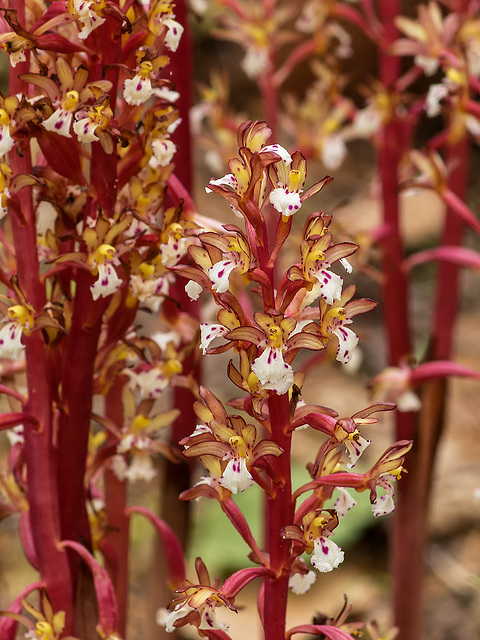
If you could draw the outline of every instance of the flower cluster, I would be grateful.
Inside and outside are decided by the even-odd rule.
[[[393,445],[365,474],[352,471],[370,441],[360,434],[361,427],[377,423],[374,413],[394,409],[393,403],[378,403],[341,419],[334,410],[301,401],[303,373],[295,368],[295,359],[300,350],[325,351],[333,335],[338,342],[336,360],[348,363],[359,339],[349,326],[355,315],[371,310],[376,304],[367,299],[354,299],[355,286],[343,287],[343,278],[333,270],[338,262],[347,273],[353,270],[347,259],[358,249],[352,242],[334,243],[329,229],[332,218],[319,211],[306,216],[298,262],[279,272],[280,254],[303,203],[330,181],[328,177],[305,190],[306,160],[298,151],[292,154],[278,144],[268,144],[270,130],[264,122],[252,122],[239,127],[239,155],[228,163],[230,172],[220,179],[211,179],[206,190],[224,197],[244,226],[228,223],[221,230],[198,234],[187,250],[193,263],[172,265],[171,270],[187,279],[186,293],[197,300],[208,292],[217,305],[216,322],[200,323],[200,347],[204,355],[211,356],[231,350],[238,355],[239,364],[228,363],[228,377],[244,394],[228,403],[250,416],[229,415],[220,400],[203,386],[195,409],[199,422],[192,434],[181,441],[187,459],[198,458],[209,474],[181,495],[182,499],[214,498],[251,549],[251,556],[261,569],[283,577],[297,594],[306,592],[316,578],[300,556],[305,552],[311,555],[311,565],[323,574],[337,568],[344,559],[344,553],[331,538],[342,517],[356,502],[347,490],[370,491],[373,515],[380,516],[393,511],[394,480],[401,476],[403,460],[412,443],[406,440]],[[232,499],[232,494],[248,490],[256,482],[269,498],[272,547],[264,549],[255,539],[243,514]],[[307,465],[311,480],[291,494],[289,454],[293,432],[302,427],[324,434],[315,459]],[[190,621],[197,626],[204,615],[184,598],[162,619],[168,630]],[[258,428],[257,422],[270,436],[257,442]],[[202,586],[206,598],[211,598],[209,590]],[[277,512],[284,516],[280,527]],[[280,543],[283,551],[272,551]],[[226,630],[216,622],[214,628]]]
[[[204,484],[218,491],[218,485],[232,493],[243,491],[251,486],[254,482],[252,474],[256,465],[266,456],[281,456],[281,450],[273,441],[264,439],[256,443],[256,429],[254,425],[246,423],[241,416],[227,416],[220,403],[211,393],[203,389],[202,394],[206,404],[196,403],[196,411],[198,415],[206,424],[197,426],[193,434],[181,442],[185,448],[184,454],[189,458],[198,456],[210,473],[210,477],[203,479],[200,484]],[[220,500],[223,493],[220,489]]]
[[[172,178],[182,118],[175,104],[179,97],[171,64],[185,28],[176,20],[175,3],[167,1],[123,5],[107,0],[74,0],[52,3],[15,0],[0,12],[0,43],[8,55],[11,68],[8,95],[0,95],[0,202],[1,234],[0,277],[4,289],[0,305],[0,357],[2,361],[2,391],[12,399],[11,410],[3,415],[1,427],[21,430],[10,452],[9,513],[19,512],[26,556],[40,573],[39,582],[48,594],[37,613],[28,603],[23,605],[35,619],[34,626],[19,614],[20,597],[12,607],[12,619],[0,617],[0,637],[10,637],[17,621],[27,624],[28,636],[48,640],[77,635],[74,625],[79,572],[78,555],[90,568],[94,583],[83,603],[98,613],[97,619],[85,620],[85,635],[120,640],[126,630],[116,611],[126,608],[127,593],[113,590],[128,547],[127,483],[155,476],[155,458],[161,455],[174,465],[181,459],[165,430],[177,421],[179,410],[168,408],[165,390],[178,387],[198,392],[188,361],[198,325],[182,307],[172,267],[187,259],[187,249],[198,232],[193,207],[187,207],[179,180],[166,192]],[[161,331],[153,340],[135,317],[140,308],[156,313]],[[99,553],[107,559],[103,568],[98,560]]]

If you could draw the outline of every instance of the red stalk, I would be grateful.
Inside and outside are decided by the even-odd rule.
[[[271,462],[275,473],[281,480],[275,487],[275,492],[273,498],[267,498],[267,547],[270,559],[270,567],[275,573],[276,578],[266,578],[263,617],[265,640],[280,640],[285,638],[285,631],[289,574],[285,569],[290,556],[290,542],[282,539],[281,534],[284,527],[292,523],[294,514],[292,498],[290,456],[291,452],[290,413],[288,394],[280,395],[271,394],[268,402],[272,435],[272,439],[282,448],[283,452],[278,458],[274,458]]]
[[[276,47],[273,45],[269,45],[269,60],[270,66],[265,73],[260,74],[258,83],[261,93],[265,112],[266,120],[272,132],[272,139],[278,139],[278,84],[276,80],[276,74],[274,73],[276,60]],[[268,20],[272,18],[275,3],[268,0],[263,0],[263,9],[265,13],[265,19]]]
[[[185,27],[177,51],[171,57],[169,71],[179,93],[180,97],[176,104],[182,121],[172,137],[176,145],[174,182],[179,182],[183,191],[192,194],[192,142],[189,124],[189,114],[192,98],[192,74],[193,46],[187,18],[187,3],[183,0],[177,0],[175,7],[176,20]],[[166,460],[162,464],[163,469],[162,488],[162,497],[160,509],[161,518],[171,527],[184,548],[187,542],[190,523],[190,503],[186,501],[179,501],[177,497],[191,486],[191,465],[187,462],[176,464]],[[180,440],[190,435],[195,429],[197,419],[193,409],[195,399],[189,389],[177,387],[173,390],[173,405],[182,412],[172,426],[170,438],[172,444],[177,445]],[[160,603],[164,605],[170,599],[171,595],[165,581],[167,570],[163,546],[157,543],[155,550],[155,564],[159,567],[159,571],[154,573],[150,582],[150,591],[156,595],[151,599],[150,608],[153,615]],[[190,300],[182,285],[175,293],[181,311],[198,318],[198,304]],[[191,374],[196,381],[200,382],[201,370],[197,353],[192,353],[182,362],[185,375]],[[170,635],[164,629],[152,624],[149,630],[151,637],[162,638]],[[167,302],[165,312],[167,316],[171,311],[173,320],[178,319],[179,310]],[[173,193],[169,198],[177,205],[178,193]]]
[[[63,403],[58,436],[59,463],[58,472],[61,510],[62,532],[63,538],[83,542],[90,546],[90,531],[85,503],[84,479],[92,404],[94,366],[100,330],[102,312],[106,302],[93,303],[90,287],[92,278],[88,272],[79,270],[76,281],[77,285],[73,318],[63,362],[62,393]],[[74,560],[74,565],[78,566],[78,555],[71,553],[70,557]]]
[[[56,451],[52,444],[52,434],[51,375],[48,367],[43,337],[40,332],[36,332],[26,340],[26,368],[28,395],[25,411],[35,420],[25,422],[24,429],[30,525],[34,536],[35,552],[41,579],[47,590],[54,610],[63,610],[66,614],[66,633],[73,633],[73,600],[71,578],[66,554],[57,547],[60,537],[58,491],[56,483]],[[28,301],[39,311],[45,305],[45,294],[40,282],[35,227],[35,214],[33,208],[31,189],[25,188],[11,200],[11,218],[16,255],[19,284]],[[8,155],[13,175],[33,172],[28,144],[21,155],[13,151]],[[17,65],[15,72],[10,74],[9,95],[25,92],[25,86],[18,76],[28,71],[29,61],[27,55],[27,60]],[[13,1],[12,6],[16,9],[19,22],[25,25],[25,7],[22,0]],[[36,421],[39,427],[33,426]]]
[[[72,322],[63,364],[62,396],[63,406],[59,432],[59,483],[62,512],[62,534],[65,539],[80,541],[91,548],[90,530],[85,503],[84,479],[92,404],[94,368],[103,312],[109,300],[102,299],[94,303],[90,289],[92,278],[88,272],[78,269]],[[94,217],[97,213],[96,207],[101,208],[107,217],[113,217],[116,194],[116,180],[117,156],[116,152],[109,155],[104,152],[100,144],[93,144],[89,183],[95,188],[95,199],[90,202],[90,214]],[[120,23],[115,19],[107,18],[106,22],[93,32],[91,37],[100,56],[98,63],[92,68],[92,79],[101,78],[104,66],[120,61]],[[112,81],[112,107],[117,92],[118,70],[110,73],[108,79]],[[79,564],[78,555],[70,552],[69,556],[75,573]]]
[[[395,623],[400,628],[398,640],[417,640],[421,634],[423,558],[425,532],[424,528],[425,518],[422,512],[424,500],[418,500],[416,493],[418,479],[421,475],[419,444],[416,439],[416,414],[396,412],[396,439],[412,439],[415,435],[415,446],[408,459],[409,474],[399,483],[391,546],[391,563],[394,588],[393,599],[394,603]],[[400,123],[392,107],[391,119],[383,127],[381,146],[377,157],[381,183],[384,221],[389,231],[383,245],[383,262],[384,284],[382,294],[390,365],[397,365],[402,358],[410,353],[411,347],[407,277],[401,268],[403,250],[399,225],[398,171],[402,148]],[[393,20],[402,12],[399,0],[393,0],[387,3],[379,3],[380,18],[383,25],[386,47],[399,36]],[[386,89],[393,92],[400,77],[400,59],[387,55],[382,47],[380,51],[380,78]]]
[[[105,565],[114,586],[118,611],[118,631],[123,638],[126,634],[128,603],[128,572],[129,550],[129,518],[126,513],[127,499],[127,482],[119,480],[111,470],[107,468],[104,475],[105,491],[105,502],[108,521],[111,531],[107,541],[114,556],[109,555],[105,557]],[[118,376],[105,397],[105,412],[107,417],[112,420],[120,431],[123,424],[123,407],[121,399],[124,380]]]
[[[394,570],[396,570],[395,590],[396,619],[401,628],[399,640],[414,640],[422,635],[422,601],[423,553],[427,535],[427,520],[436,450],[444,427],[448,380],[444,379],[430,381],[422,389],[422,406],[415,446],[408,458],[408,479],[399,484],[401,499],[397,516],[394,540]],[[453,335],[458,307],[459,264],[440,260],[437,278],[437,288],[432,330],[431,358],[436,359],[450,359],[453,343]],[[448,188],[463,203],[466,194],[469,171],[469,141],[467,137],[448,148],[448,160],[458,163],[449,176]],[[455,212],[448,208],[441,245],[460,245],[463,237],[463,222]]]

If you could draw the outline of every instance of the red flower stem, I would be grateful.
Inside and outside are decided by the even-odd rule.
[[[58,437],[59,457],[58,475],[60,496],[62,538],[79,542],[91,550],[90,526],[86,509],[84,480],[91,415],[94,371],[103,312],[109,301],[103,298],[94,303],[90,289],[93,279],[88,271],[78,270],[76,274],[76,287],[72,322],[63,362],[62,399],[63,404]],[[106,154],[98,142],[92,145],[92,153],[89,182],[94,187],[94,199],[88,202],[86,212],[95,217],[99,207],[106,217],[113,218],[116,198],[117,166],[117,153]],[[107,18],[105,23],[92,32],[91,41],[99,55],[97,63],[92,65],[91,80],[102,78],[104,67],[120,62],[120,25],[117,19]],[[69,551],[69,558],[75,584],[81,565],[78,554]],[[114,66],[107,76],[112,83],[111,96],[114,108],[118,81],[118,71]],[[94,598],[91,589],[83,598]]]
[[[279,107],[278,86],[274,73],[276,61],[276,47],[273,40],[271,41],[268,52],[269,66],[266,71],[259,76],[258,83],[262,98],[266,120],[272,132],[272,139],[277,141],[278,133],[278,119]],[[262,3],[266,21],[272,19],[276,2],[269,0],[263,0]]]
[[[420,414],[418,431],[415,435],[415,445],[408,457],[408,477],[399,484],[400,500],[397,509],[394,537],[395,604],[396,618],[401,630],[398,640],[414,640],[422,636],[422,603],[423,551],[427,535],[427,521],[436,451],[444,427],[447,392],[447,379],[429,381],[422,389],[422,409]],[[438,270],[435,309],[433,318],[431,355],[432,359],[448,359],[451,354],[453,335],[458,304],[458,284],[459,268],[457,264],[441,261]],[[448,161],[454,160],[459,163],[449,176],[448,188],[460,200],[465,197],[469,172],[469,141],[466,137],[448,149]],[[452,209],[448,207],[442,241],[442,245],[461,245],[464,223]]]
[[[406,275],[402,269],[403,251],[399,223],[399,178],[398,171],[402,148],[400,124],[393,104],[390,120],[384,124],[381,134],[380,148],[378,152],[378,164],[381,182],[384,223],[388,229],[388,233],[383,242],[382,268],[384,277],[384,282],[382,294],[390,364],[395,365],[411,350],[408,307],[408,292]],[[400,60],[380,51],[380,79],[388,91],[394,92],[395,83],[400,74]],[[387,42],[391,43],[398,36],[393,20],[400,12],[399,0],[391,0],[390,2],[380,3],[379,8]]]
[[[187,8],[185,0],[176,0],[175,5],[176,20],[185,28],[176,51],[171,57],[171,61],[168,68],[170,76],[175,85],[175,89],[181,95],[175,103],[182,121],[178,127],[172,135],[172,139],[175,143],[177,148],[174,158],[175,165],[174,174],[188,193],[192,194],[192,145],[189,114],[192,105],[193,51],[193,44],[187,18]]]
[[[374,16],[372,16],[373,12],[370,9],[370,3],[362,3],[363,10],[366,15],[366,18],[361,15],[357,10],[350,6],[341,4],[337,4],[335,8],[335,15],[336,17],[349,22],[357,27],[362,32],[374,41],[378,41],[378,37],[377,32],[378,22]]]
[[[278,136],[278,87],[274,78],[274,76],[269,70],[269,72],[262,74],[259,79],[259,86],[261,93],[264,106],[265,117],[269,127],[272,131],[272,140],[277,140]],[[273,52],[270,53],[272,69],[274,65],[273,60]]]
[[[403,250],[399,225],[398,171],[402,148],[400,123],[395,112],[395,88],[400,75],[400,60],[387,54],[384,47],[380,49],[380,79],[393,98],[391,118],[383,127],[378,163],[381,183],[384,221],[389,231],[383,245],[383,262],[384,285],[382,295],[390,365],[395,365],[411,351],[407,277],[402,270]],[[408,460],[409,474],[398,484],[397,501],[391,547],[391,563],[393,579],[393,600],[395,623],[399,628],[398,640],[418,640],[421,632],[422,608],[422,590],[424,535],[424,516],[420,511],[424,501],[418,501],[415,493],[416,481],[420,472],[419,465],[420,456],[415,448]],[[402,12],[399,0],[392,0],[378,5],[381,22],[384,26],[385,46],[389,45],[399,36],[393,20]],[[396,438],[401,439],[412,439],[416,428],[415,413],[396,413]]]
[[[399,640],[415,640],[422,636],[422,608],[423,552],[427,535],[427,518],[431,492],[432,476],[436,452],[444,426],[447,391],[447,379],[430,381],[422,390],[422,407],[415,436],[415,446],[408,458],[408,477],[399,484],[399,500],[396,516],[393,541],[393,567],[395,578],[395,618],[400,627]],[[458,291],[459,265],[441,260],[438,268],[436,296],[432,328],[431,359],[450,359],[453,343],[453,334],[458,307]],[[464,202],[466,195],[470,163],[469,142],[467,136],[447,149],[447,165],[454,167],[449,175],[447,189],[442,195],[448,206],[442,240],[442,246],[448,245],[459,246],[462,240],[464,226],[462,212],[470,213]]]
[[[265,640],[281,640],[285,639],[285,633],[288,587],[289,576],[287,569],[290,556],[290,542],[282,539],[281,534],[283,528],[293,522],[294,513],[292,498],[291,475],[291,453],[290,410],[288,394],[278,395],[272,393],[268,401],[272,438],[281,448],[284,452],[277,458],[272,459],[271,463],[274,468],[274,473],[281,481],[276,485],[274,497],[267,498],[267,548],[270,560],[270,567],[276,574],[276,578],[266,578],[263,617]]]
[[[58,475],[63,539],[80,541],[91,550],[90,529],[86,508],[84,480],[91,415],[95,358],[97,353],[102,314],[107,302],[102,299],[94,304],[90,288],[93,278],[87,271],[79,270],[77,276],[73,316],[63,361],[62,398],[62,409],[58,437],[59,460],[58,465]],[[78,554],[69,551],[74,576],[79,564]]]
[[[111,100],[111,107],[115,115],[115,110],[118,88],[119,71],[117,66],[121,59],[121,28],[118,19],[107,17],[106,22],[93,31],[91,38],[94,42],[94,48],[98,55],[98,64],[92,64],[91,76],[90,80],[103,79],[104,75],[104,69],[108,68],[105,78],[113,83],[109,93]],[[113,218],[116,199],[118,182],[117,169],[118,157],[115,147],[111,154],[106,154],[100,143],[94,143],[92,147],[92,151],[90,175],[90,184],[95,188],[96,203],[103,211],[106,216]],[[91,212],[95,217],[96,211]]]
[[[459,306],[458,291],[460,266],[455,263],[441,260],[438,267],[437,286],[432,330],[433,340],[433,360],[449,359],[451,355],[453,334],[457,312]],[[464,203],[466,196],[470,163],[470,143],[466,135],[460,141],[448,147],[446,165],[453,167],[448,177],[448,190]],[[464,225],[461,219],[450,206],[447,206],[445,223],[441,245],[461,246],[463,235]]]
[[[176,105],[179,110],[182,121],[172,137],[178,147],[175,156],[175,177],[187,193],[192,193],[192,142],[189,121],[189,114],[192,98],[192,71],[193,45],[187,19],[187,6],[185,0],[177,0],[175,7],[176,19],[185,27],[177,52],[172,56],[169,68],[173,80],[180,95]],[[178,503],[178,494],[190,487],[190,463],[173,464],[165,461],[168,482],[165,488],[167,492],[172,491],[172,498],[177,504],[173,509],[177,514],[183,511],[182,522],[177,521],[177,527],[172,527],[182,543],[186,542],[189,502]],[[182,439],[190,435],[195,429],[197,419],[193,409],[195,399],[190,390],[177,386],[174,390],[174,406],[182,412],[172,426],[171,442],[176,445]],[[182,285],[176,292],[180,308],[194,317],[199,318],[199,304],[191,301]],[[185,374],[192,373],[195,380],[200,381],[201,374],[199,360],[193,352],[183,363]],[[162,517],[167,523],[172,525],[172,505],[166,507],[164,502]]]
[[[127,482],[119,480],[111,470],[107,467],[104,477],[106,513],[110,530],[108,541],[113,554],[105,557],[105,565],[114,586],[118,611],[118,631],[122,637],[126,637],[126,629],[128,605],[128,570],[129,548],[129,524],[130,520],[126,513],[127,499]],[[105,412],[107,417],[113,421],[119,430],[123,427],[123,407],[121,398],[124,380],[121,376],[117,376],[105,399]]]
[[[90,289],[93,280],[88,272],[79,269],[76,275],[76,289],[72,322],[64,362],[64,377],[62,383],[63,412],[60,420],[59,441],[59,466],[58,470],[62,525],[62,534],[65,539],[80,541],[91,548],[90,531],[85,501],[84,477],[87,453],[92,401],[94,368],[103,311],[109,301],[102,299],[94,303]],[[90,181],[95,190],[95,199],[90,202],[88,213],[95,217],[98,206],[107,217],[113,217],[116,198],[117,153],[106,154],[98,142],[92,145]],[[97,64],[92,65],[91,79],[103,78],[103,67],[119,63],[121,51],[120,25],[117,19],[107,18],[104,24],[93,32],[91,38],[99,55]],[[118,71],[116,67],[111,67],[108,78],[112,83],[111,96],[114,108],[118,81]],[[79,568],[79,556],[71,551],[69,555],[74,576]]]
[[[73,633],[73,596],[72,581],[67,556],[57,545],[61,538],[60,531],[59,502],[56,472],[56,449],[53,445],[50,375],[46,365],[44,344],[42,334],[38,331],[28,341],[26,346],[28,401],[24,411],[35,417],[39,425],[38,431],[27,422],[24,423],[25,446],[24,451],[27,474],[27,484],[30,524],[40,576],[55,611],[63,610],[66,614],[66,623],[65,632],[69,634]]]
[[[65,634],[73,633],[73,599],[71,578],[66,554],[57,547],[60,537],[58,491],[56,481],[56,450],[52,443],[52,404],[51,375],[48,367],[43,337],[39,330],[26,339],[26,369],[28,398],[24,411],[35,419],[25,421],[24,428],[25,445],[24,452],[27,471],[27,490],[29,506],[29,517],[40,577],[46,588],[55,611],[62,610],[66,613]],[[45,305],[45,294],[40,282],[34,215],[31,188],[25,188],[11,199],[11,217],[19,284],[28,301],[38,311]],[[27,143],[20,154],[13,151],[9,154],[9,161],[14,175],[21,173],[32,174],[30,151]],[[27,54],[27,61],[18,64],[14,72],[10,73],[9,95],[24,93],[26,87],[18,76],[29,71],[29,58]],[[25,6],[23,0],[13,0],[12,7],[16,9],[19,23],[25,25]]]
[[[168,70],[180,96],[176,104],[182,121],[172,136],[177,148],[174,159],[175,165],[174,176],[185,192],[192,194],[192,142],[189,121],[189,113],[192,101],[193,45],[187,18],[187,0],[177,0],[175,4],[176,19],[184,28],[178,49],[171,57],[171,61]],[[191,506],[190,501],[179,501],[177,497],[191,486],[192,466],[188,461],[175,464],[165,459],[162,463],[162,492],[160,510],[161,517],[171,528],[185,549],[188,540],[190,526]],[[171,427],[170,443],[176,446],[180,440],[188,436],[195,430],[197,418],[193,408],[195,398],[190,390],[182,387],[175,387],[173,393],[173,405],[180,410],[180,414]],[[164,605],[170,600],[171,594],[166,583],[167,567],[164,549],[158,541],[155,547],[155,564],[160,570],[154,573],[150,582],[151,599],[149,605],[154,620],[154,614],[160,603]],[[199,303],[191,302],[182,285],[175,290],[175,296],[182,312],[199,319]],[[201,378],[201,365],[196,349],[183,360],[183,371],[185,375],[191,375],[199,385]],[[171,315],[173,323],[180,321],[178,309],[167,303],[164,309],[165,316]],[[170,635],[153,623],[149,629],[151,637],[162,638]],[[191,208],[191,200],[187,205],[187,218]],[[175,207],[176,193],[170,196]]]

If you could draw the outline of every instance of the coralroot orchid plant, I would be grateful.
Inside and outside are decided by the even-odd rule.
[[[217,90],[191,113],[195,129],[208,122],[225,143],[209,157],[228,159],[228,173],[207,183],[208,198],[223,197],[232,209],[225,225],[198,213],[192,196],[188,163],[191,155],[188,115],[189,37],[183,1],[12,0],[0,14],[0,39],[10,63],[8,94],[0,97],[1,330],[0,351],[4,409],[0,421],[11,442],[8,471],[0,476],[1,516],[18,515],[20,537],[26,557],[38,575],[0,616],[0,638],[13,640],[22,624],[24,637],[45,640],[120,640],[132,636],[127,621],[130,519],[142,514],[158,532],[167,559],[164,580],[173,593],[171,601],[158,601],[157,623],[169,633],[187,625],[196,628],[199,636],[222,640],[230,637],[220,609],[236,610],[235,598],[252,580],[258,583],[258,613],[266,640],[284,640],[300,633],[336,640],[380,637],[375,624],[348,621],[348,606],[334,619],[286,628],[287,592],[306,593],[319,573],[329,573],[345,559],[334,533],[355,502],[354,492],[368,492],[375,518],[394,511],[394,492],[416,432],[410,423],[399,422],[398,438],[367,471],[357,471],[356,463],[369,443],[361,431],[396,405],[382,400],[342,418],[334,408],[304,403],[302,389],[309,367],[301,370],[299,354],[331,353],[341,365],[349,364],[358,342],[353,319],[375,308],[373,300],[356,297],[354,285],[344,286],[342,272],[350,272],[358,244],[348,237],[336,242],[332,216],[316,209],[318,194],[332,179],[328,176],[307,187],[307,156],[319,157],[334,169],[346,153],[345,139],[359,135],[361,112],[343,95],[335,64],[351,50],[348,34],[336,20],[350,20],[381,47],[382,78],[372,91],[368,109],[380,149],[385,204],[390,204],[386,229],[375,236],[386,245],[384,300],[392,366],[374,382],[399,400],[421,383],[453,374],[476,375],[448,361],[449,349],[435,352],[436,361],[407,368],[406,286],[398,227],[398,170],[402,148],[392,147],[401,130],[402,91],[437,59],[445,66],[446,79],[427,99],[430,115],[448,101],[455,133],[445,138],[453,148],[476,126],[477,107],[467,92],[478,89],[478,77],[467,75],[477,37],[472,3],[465,23],[453,18],[435,38],[442,21],[435,2],[421,9],[421,26],[399,18],[396,23],[409,39],[395,41],[396,2],[378,18],[368,0],[356,7],[342,2],[225,2],[218,33],[247,47],[242,69],[259,83],[267,120],[242,122],[224,112],[225,86],[217,75]],[[213,498],[249,547],[252,565],[234,572],[223,583],[212,581],[201,557],[195,561],[196,577],[185,564],[185,539],[168,512],[197,498]],[[437,150],[445,136],[429,152],[412,152],[411,161],[424,175],[422,185],[439,191],[455,215],[478,231],[478,222],[451,184]],[[313,66],[316,78],[303,106],[289,96],[283,121],[301,149],[292,153],[279,142],[279,94],[283,83],[299,63],[319,55]],[[164,516],[128,501],[128,486],[138,480],[153,481],[159,455],[165,461],[173,482],[163,488]],[[200,357],[233,352],[226,371],[238,394],[225,405],[200,375]],[[299,488],[292,488],[292,438],[301,427],[317,432],[319,446],[306,463],[310,479]],[[264,494],[264,533],[259,539],[233,497],[256,484]],[[445,245],[432,258],[478,265],[478,256]],[[415,54],[416,68],[405,77],[399,76],[398,55]],[[142,329],[137,312],[145,309],[159,323],[153,335]],[[171,491],[180,476],[187,487],[171,507]],[[197,462],[206,470],[198,483],[190,483],[190,471]],[[277,54],[285,42],[293,47],[279,65]],[[457,221],[445,235],[459,244]],[[411,117],[421,109],[418,101],[409,107]],[[303,223],[300,246],[295,238]]]

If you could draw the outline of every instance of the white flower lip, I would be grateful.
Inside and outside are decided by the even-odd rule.
[[[95,131],[98,125],[88,116],[77,121],[73,125],[73,129],[79,141],[83,143],[89,143],[100,140],[95,134]]]
[[[324,297],[328,304],[332,305],[335,300],[340,300],[341,298],[343,282],[343,278],[332,272],[327,269],[321,269],[317,272],[313,274],[320,284],[320,288],[321,296]]]
[[[278,212],[287,217],[291,216],[301,208],[302,202],[299,193],[294,191],[290,192],[285,188],[279,187],[271,191],[269,198],[270,202]]]
[[[219,484],[230,491],[235,494],[239,491],[242,492],[254,484],[253,478],[248,470],[246,458],[235,456],[228,463],[222,475],[218,480]]]
[[[0,128],[0,157],[6,154],[12,149],[14,145],[14,141],[10,134],[10,128],[7,123]]]
[[[311,563],[320,573],[327,573],[338,567],[344,560],[344,553],[338,545],[325,536],[321,536],[315,539],[314,544],[314,552],[311,558]]]
[[[98,264],[98,279],[90,288],[94,302],[100,297],[106,297],[112,294],[119,289],[123,281],[118,276],[113,266],[107,263]]]
[[[223,337],[227,332],[228,334],[228,329],[222,325],[216,324],[201,323],[200,328],[201,336],[200,345],[199,345],[202,350],[203,355],[205,355],[211,342],[218,337]]]
[[[301,595],[308,592],[313,583],[316,581],[316,575],[314,571],[310,571],[305,574],[300,573],[296,573],[290,576],[288,585],[292,592],[297,595]]]
[[[203,290],[202,286],[193,280],[189,280],[184,288],[187,294],[191,300],[198,300],[200,295]]]
[[[152,150],[153,154],[149,161],[149,164],[154,170],[160,166],[164,167],[169,165],[177,149],[175,144],[170,139],[155,139],[152,143]]]
[[[352,354],[358,343],[359,339],[357,335],[351,330],[344,326],[339,326],[332,331],[337,336],[339,344],[338,345],[336,358],[340,363],[346,364],[350,361]]]
[[[42,123],[45,129],[47,130],[69,138],[71,137],[70,128],[73,116],[73,112],[63,108],[60,108],[55,111]]]
[[[290,365],[284,362],[281,349],[271,347],[267,347],[260,356],[256,358],[252,365],[252,370],[259,380],[263,388],[276,391],[280,395],[287,393],[293,383],[294,376],[292,368]]]
[[[135,77],[126,79],[124,83],[124,88],[123,95],[125,100],[129,105],[138,106],[144,103],[153,95],[153,91],[150,79],[148,78],[142,78],[138,73]]]
[[[0,329],[0,357],[13,360],[17,360],[25,348],[21,341],[23,330],[22,325],[16,322],[8,322]]]
[[[208,270],[208,274],[212,283],[212,288],[219,293],[225,293],[229,288],[229,276],[236,267],[236,263],[232,260],[223,260],[214,265]]]

